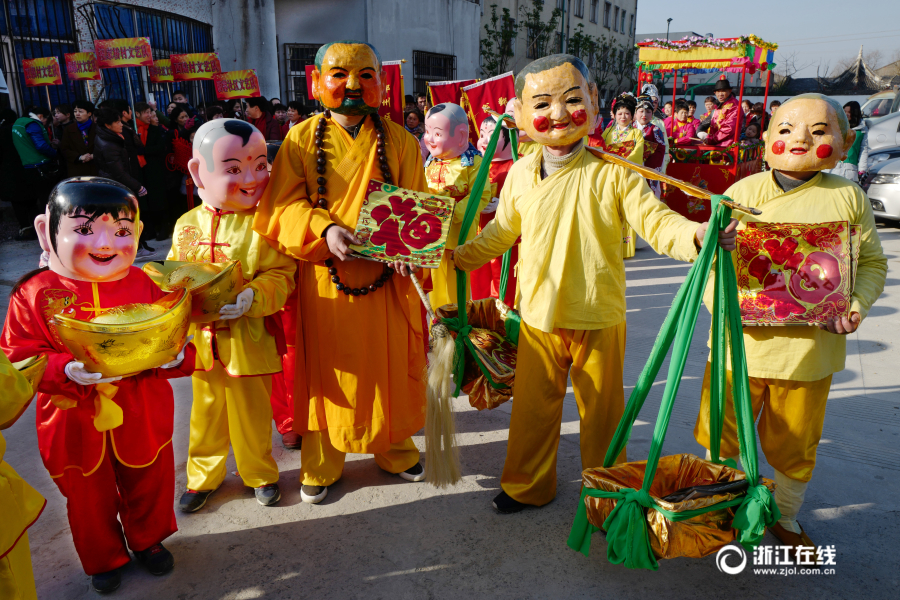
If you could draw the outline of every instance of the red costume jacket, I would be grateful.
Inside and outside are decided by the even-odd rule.
[[[727,146],[735,141],[735,132],[740,126],[740,118],[742,114],[742,110],[736,98],[732,96],[724,102],[713,112],[708,133],[708,137],[705,141],[706,145],[717,146]]]
[[[89,320],[98,308],[105,309],[129,303],[151,303],[166,294],[138,268],[132,266],[126,278],[114,282],[96,283],[73,280],[47,270],[31,278],[11,297],[0,345],[11,361],[18,361],[41,354],[48,354],[49,362],[39,388],[36,419],[39,448],[45,466],[53,478],[61,476],[66,469],[77,469],[88,475],[95,471],[108,451],[112,451],[120,462],[131,467],[144,467],[153,463],[160,450],[171,441],[173,430],[174,399],[168,379],[192,375],[196,353],[190,344],[180,366],[172,369],[152,369],[114,383],[119,389],[112,400],[123,409],[123,424],[107,433],[98,431],[93,424],[95,392],[94,386],[81,386],[68,379],[64,371],[65,365],[73,359],[50,323],[51,316],[61,312],[81,320]],[[73,408],[63,409],[57,406],[64,398],[78,403]]]

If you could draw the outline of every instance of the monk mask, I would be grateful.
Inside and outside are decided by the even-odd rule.
[[[263,193],[269,180],[267,165],[267,146],[263,135],[249,123],[235,119],[216,119],[203,124],[194,135],[193,157],[188,163],[188,169],[204,204],[216,209],[239,212],[255,207]]]
[[[312,88],[314,97],[327,108],[336,113],[351,116],[358,116],[376,112],[380,106],[385,93],[385,77],[379,56],[369,45],[358,42],[335,42],[320,49],[316,56],[316,67],[312,72]]]
[[[777,109],[763,138],[766,144],[766,160],[773,169],[789,172],[804,172],[819,171],[833,168],[839,160],[844,160],[855,139],[856,133],[851,129],[843,111],[818,94],[804,94],[786,102]]]
[[[577,142],[589,134],[599,111],[597,86],[586,79],[579,68],[567,60],[580,60],[566,55],[554,55],[534,61],[531,73],[527,66],[524,70],[524,83],[521,87],[517,77],[517,98],[514,102],[515,119],[518,127],[522,128],[532,140],[546,146],[567,146]],[[541,70],[534,69],[541,66],[546,66]]]

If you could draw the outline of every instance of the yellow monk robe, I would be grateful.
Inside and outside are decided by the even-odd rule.
[[[444,161],[434,157],[425,170],[427,183],[430,192],[436,195],[451,197],[457,201],[445,248],[445,254],[439,267],[429,271],[432,283],[432,290],[429,296],[432,306],[436,308],[448,304],[457,303],[457,283],[456,272],[452,265],[451,252],[458,244],[461,227],[469,200],[469,192],[474,183],[483,158],[475,154],[470,158],[465,155]],[[479,201],[478,216],[492,199],[492,185],[486,185]],[[466,241],[473,239],[477,232],[477,217],[466,236]],[[466,291],[465,298],[471,298],[470,286]]]
[[[455,266],[469,272],[506,251],[521,235],[516,301],[523,323],[518,352],[513,409],[506,462],[501,482],[504,491],[518,502],[542,506],[554,498],[556,485],[556,458],[567,375],[570,371],[581,418],[582,468],[599,467],[624,409],[623,369],[625,334],[625,272],[622,257],[621,230],[629,222],[656,250],[680,260],[691,261],[698,255],[693,240],[697,226],[660,203],[639,175],[599,159],[582,149],[570,163],[541,181],[542,153],[531,154],[513,165],[501,194],[496,216],[474,240],[455,250]]]
[[[644,139],[642,129],[632,125],[621,131],[614,121],[603,133],[603,139],[607,146],[607,150],[639,165],[643,165],[644,155]],[[623,258],[630,258],[634,256],[636,251],[636,239],[634,229],[627,223],[623,228],[622,235],[624,248],[623,253]]]
[[[744,326],[743,335],[755,415],[763,412],[763,418],[770,424],[764,428],[760,420],[760,440],[768,461],[777,470],[797,481],[809,481],[815,464],[816,450],[821,433],[832,374],[845,369],[846,336],[833,334],[815,327],[793,326],[786,327]],[[787,194],[778,185],[771,171],[744,178],[724,193],[741,204],[762,210],[762,215],[754,216],[736,211],[733,216],[740,220],[739,230],[749,222],[795,223],[813,223],[844,221],[861,226],[859,262],[850,310],[864,319],[873,304],[883,291],[887,270],[887,260],[883,252],[868,199],[859,186],[842,177],[822,172]],[[705,382],[700,413],[695,429],[695,438],[709,448],[708,415],[709,379]],[[738,454],[733,407],[728,403],[722,454],[728,456]],[[714,280],[711,275],[706,292],[705,301],[711,308]],[[788,391],[795,396],[806,394],[804,400],[785,401]]]
[[[273,248],[252,229],[254,210],[240,212],[218,211],[202,203],[181,217],[176,223],[169,260],[200,262],[240,261],[245,286],[254,289],[254,299],[248,311],[240,318],[192,325],[193,342],[197,349],[196,370],[192,377],[193,397],[188,464],[188,489],[203,491],[216,489],[225,477],[229,442],[234,450],[238,471],[246,485],[254,488],[278,481],[278,468],[271,454],[271,374],[281,371],[281,359],[273,336],[267,329],[264,318],[279,311],[294,288],[295,261]]]
[[[524,141],[518,143],[518,151],[520,158],[534,153],[542,153],[542,147],[539,143],[532,141]]]
[[[328,209],[312,208],[311,202],[318,201],[314,131],[319,119],[313,117],[291,128],[276,158],[271,179],[257,209],[254,228],[278,248],[299,260],[297,342],[297,369],[295,381],[295,431],[327,432],[326,441],[340,452],[383,454],[391,450],[392,444],[401,444],[424,425],[424,380],[425,358],[421,302],[409,278],[395,275],[382,288],[363,297],[346,296],[336,288],[323,262],[332,256],[322,235],[327,227],[334,224],[354,231],[369,179],[382,177],[376,158],[375,129],[367,117],[355,139],[334,121],[329,119],[324,137]],[[420,148],[402,126],[383,119],[388,162],[395,184],[406,189],[427,192]],[[342,282],[353,287],[369,286],[384,272],[382,263],[359,259],[346,262],[334,261]],[[418,463],[418,450],[393,467],[403,471]],[[306,484],[328,485],[311,479]],[[301,453],[308,453],[306,439]]]
[[[21,478],[4,459],[6,442],[0,433],[0,514],[2,518],[0,529],[0,598],[11,598],[27,600],[37,599],[29,546],[27,529],[37,520],[47,502],[37,491]],[[21,416],[34,394],[30,384],[10,363],[4,353],[0,353],[0,430],[8,428]]]

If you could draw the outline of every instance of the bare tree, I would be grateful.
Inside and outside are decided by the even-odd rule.
[[[882,53],[879,49],[875,49],[864,53],[864,60],[868,65],[871,69],[876,69],[880,66],[883,59]]]
[[[813,65],[814,61],[805,61],[801,60],[796,51],[786,54],[781,54],[777,60],[778,67],[776,72],[784,78],[787,79],[793,78],[797,73]]]
[[[821,92],[824,94],[828,76],[831,71],[830,62],[821,58],[816,68],[816,80]]]

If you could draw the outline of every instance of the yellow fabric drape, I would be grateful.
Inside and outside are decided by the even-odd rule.
[[[556,329],[599,329],[618,324],[625,320],[625,273],[622,255],[622,228],[627,221],[657,251],[680,260],[691,261],[698,256],[693,241],[697,226],[657,200],[641,176],[582,151],[572,162],[542,181],[540,176],[541,154],[534,154],[518,161],[512,168],[502,191],[496,216],[475,239],[455,250],[456,266],[470,272],[510,248],[521,235],[522,241],[519,251],[517,305],[523,320],[533,327],[548,333]]]
[[[215,362],[213,343],[221,362],[230,376],[242,376],[270,374],[281,371],[281,358],[277,351],[274,337],[267,331],[263,317],[277,313],[285,303],[294,288],[295,261],[271,247],[260,235],[253,231],[254,210],[237,213],[218,214],[205,205],[200,205],[178,219],[173,235],[173,245],[167,258],[171,260],[193,262],[223,262],[229,260],[240,260],[245,287],[254,289],[254,299],[249,310],[241,318],[192,325],[193,343],[197,350],[196,368],[209,371]]]
[[[873,304],[883,291],[887,270],[887,259],[883,252],[868,198],[858,185],[836,175],[820,173],[787,194],[778,186],[771,171],[744,178],[724,193],[738,203],[762,210],[762,214],[757,216],[735,211],[733,216],[740,220],[739,229],[754,221],[778,223],[814,223],[844,221],[861,226],[859,261],[850,309],[864,319]],[[793,326],[786,327],[748,326],[743,329],[749,376],[755,377],[801,381],[817,381],[844,368],[846,353],[846,336],[833,334],[815,327]],[[708,307],[712,306],[714,274],[710,275],[704,299]]]
[[[335,288],[323,261],[331,256],[321,234],[333,224],[353,231],[370,179],[381,179],[376,152],[374,127],[367,118],[355,140],[333,120],[328,120],[323,147],[326,155],[327,209],[311,208],[318,197],[314,131],[319,119],[314,117],[291,128],[276,158],[271,179],[257,209],[254,227],[274,245],[300,260],[298,280],[297,369],[295,380],[295,428],[299,431],[328,431],[333,446],[343,452],[380,453],[413,434],[424,425],[424,343],[420,301],[409,279],[395,275],[385,286],[366,296],[346,296]],[[427,192],[420,147],[402,126],[384,120],[387,161],[395,183],[403,188]],[[334,261],[342,282],[353,287],[367,286],[380,277],[384,266],[376,262],[358,259],[348,262]]]
[[[430,192],[436,195],[451,197],[457,200],[445,248],[445,253],[439,268],[431,270],[432,291],[429,296],[432,306],[437,307],[457,302],[457,282],[455,269],[452,264],[451,253],[458,243],[461,227],[469,200],[469,191],[473,185],[482,161],[482,156],[474,156],[473,166],[463,166],[460,157],[447,160],[434,159],[426,169],[426,180]],[[486,185],[479,200],[478,214],[484,209],[492,198],[492,186]],[[477,233],[477,227],[473,225],[468,232],[466,241],[473,239]],[[471,289],[466,289],[466,298],[471,298]]]

